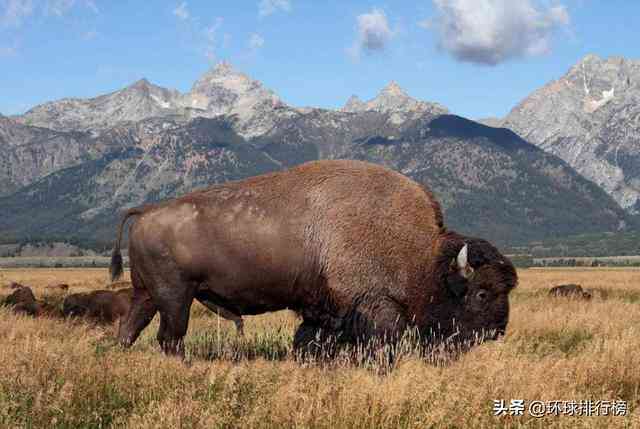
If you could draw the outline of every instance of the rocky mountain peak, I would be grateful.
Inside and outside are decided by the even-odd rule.
[[[390,83],[381,90],[380,94],[384,94],[393,96],[402,97],[409,97],[406,93],[399,85],[396,81],[392,80]]]
[[[578,63],[579,65],[582,64],[586,64],[596,62],[601,62],[602,58],[596,54],[590,53],[584,56]]]
[[[384,111],[405,110],[417,110],[421,108],[423,103],[409,96],[395,81],[391,81],[388,85],[384,87],[374,99],[367,103],[371,108],[370,110]]]
[[[145,77],[144,77],[134,82],[133,86],[149,86],[150,84],[149,80]]]
[[[192,87],[191,92],[202,93],[206,93],[213,88],[224,88],[237,93],[254,91],[263,88],[260,82],[251,78],[247,75],[237,70],[230,64],[226,62],[221,62],[206,72],[196,81]]]
[[[279,98],[271,91],[267,89],[258,81],[251,78],[245,74],[237,71],[230,64],[225,62],[218,65],[204,74],[194,84],[189,95],[191,99],[191,107],[216,111],[222,114],[240,104],[253,104],[257,102],[268,101],[276,104],[280,102]]]
[[[153,85],[145,78],[142,78],[135,82],[126,88],[135,89],[143,89],[148,88]]]
[[[236,70],[231,64],[223,62],[208,71],[195,82],[190,92],[183,97],[183,105],[197,111],[196,116],[212,117],[223,115],[235,115],[237,119],[237,131],[245,137],[252,137],[263,133],[272,128],[280,114],[285,111],[294,112],[272,91],[264,87],[262,83]]]
[[[217,74],[221,75],[222,74],[227,74],[238,73],[235,69],[232,64],[226,61],[220,61],[213,69],[213,71]]]
[[[640,61],[616,57],[603,58],[590,54],[571,67],[565,75],[536,90],[516,106],[505,119],[503,126],[510,128],[526,139],[565,160],[579,172],[603,188],[624,208],[632,212],[640,212],[640,82]]]
[[[147,79],[143,78],[122,89],[106,94],[87,99],[75,98],[67,98],[38,105],[16,118],[18,122],[29,125],[33,125],[60,131],[93,131],[97,134],[120,123],[140,120],[152,117],[176,113],[181,109],[180,102],[181,95],[177,91],[164,88],[150,83]]]
[[[578,84],[585,94],[597,98],[600,93],[596,93],[596,91],[609,90],[615,87],[616,90],[622,90],[637,83],[640,76],[640,61],[629,60],[618,56],[613,56],[605,59],[593,54],[589,54],[584,57],[570,69],[564,77],[567,82]],[[593,87],[595,87],[595,91],[592,91]]]
[[[122,89],[110,93],[87,99],[76,98],[58,100],[37,106],[15,119],[20,123],[40,126],[59,131],[91,131],[96,135],[114,126],[127,122],[169,115],[180,115],[185,118],[204,117],[212,118],[221,115],[234,115],[236,119],[237,131],[245,137],[254,136],[272,128],[279,116],[295,114],[294,110],[285,105],[275,93],[264,87],[261,83],[238,71],[230,63],[222,62],[204,73],[194,84],[190,92],[184,94],[155,85],[145,78],[139,80]]]
[[[364,102],[356,95],[351,95],[341,110],[345,112],[356,112],[366,110],[366,107]]]
[[[351,96],[345,105],[341,110],[347,112],[377,111],[384,113],[397,113],[393,120],[396,122],[401,122],[407,119],[407,115],[428,112],[435,114],[444,114],[449,112],[445,107],[435,103],[426,102],[415,99],[408,95],[399,85],[396,81],[393,80],[380,90],[376,97],[366,102],[364,102],[355,95]]]

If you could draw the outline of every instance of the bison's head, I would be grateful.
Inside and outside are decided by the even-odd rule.
[[[509,315],[509,306],[508,295],[517,284],[517,275],[512,263],[493,246],[485,240],[467,238],[463,240],[453,240],[443,246],[439,262],[440,294],[440,304],[437,309],[437,320],[431,320],[429,329],[441,339],[449,341],[458,345],[476,343],[487,339],[494,340],[505,333]]]
[[[63,303],[63,308],[62,312],[65,317],[69,317],[70,316],[75,317],[84,315],[87,311],[88,308],[87,303],[87,299],[84,294],[73,294],[66,297]]]

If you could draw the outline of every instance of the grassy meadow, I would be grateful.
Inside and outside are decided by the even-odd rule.
[[[245,338],[236,337],[233,323],[219,319],[195,302],[186,343],[187,363],[161,355],[155,337],[158,325],[157,316],[132,349],[124,351],[114,342],[115,327],[95,327],[83,322],[14,315],[9,308],[0,308],[0,427],[66,428],[71,427],[195,428],[236,427],[366,428],[389,427],[433,428],[554,427],[621,428],[640,427],[640,269],[583,268],[579,269],[532,269],[519,271],[520,283],[511,296],[511,318],[505,339],[481,345],[455,361],[437,366],[409,353],[399,358],[391,372],[379,371],[375,363],[367,367],[357,366],[339,360],[331,364],[299,363],[291,353],[292,336],[299,321],[288,311],[246,318]],[[627,400],[628,416],[558,416],[532,417],[526,410],[522,416],[493,416],[493,400],[519,399],[548,401]],[[64,282],[70,285],[69,293],[107,287],[106,269],[0,269],[0,286],[14,280],[31,287],[38,298],[60,303],[60,292],[48,292],[47,285]],[[560,283],[577,283],[593,291],[594,298],[589,302],[547,297],[547,288]],[[0,295],[9,295],[10,289],[0,289]]]

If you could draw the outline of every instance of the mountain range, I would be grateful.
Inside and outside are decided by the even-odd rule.
[[[629,212],[640,214],[640,62],[617,57],[603,59],[594,55],[588,55],[570,69],[565,75],[535,91],[521,102],[502,120],[495,124],[513,130],[526,140],[563,159],[581,174],[601,187]]]
[[[224,62],[198,78],[188,93],[162,88],[143,79],[119,91],[89,99],[64,99],[37,106],[22,115],[0,118],[0,238],[1,242],[78,239],[94,244],[112,241],[119,213],[124,208],[179,195],[204,186],[286,168],[309,160],[345,158],[359,159],[386,165],[430,187],[444,206],[446,224],[464,233],[486,237],[503,246],[558,235],[621,230],[634,226],[633,205],[624,210],[615,195],[574,170],[571,161],[537,143],[532,145],[523,131],[492,127],[451,114],[443,105],[413,99],[393,81],[373,99],[365,102],[353,95],[341,110],[290,107],[269,89]],[[515,121],[517,108],[505,119],[495,119],[503,126]]]

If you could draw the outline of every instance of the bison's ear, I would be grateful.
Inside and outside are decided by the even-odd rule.
[[[457,256],[455,260],[455,265],[460,275],[466,279],[470,279],[472,276],[474,271],[468,262],[468,246],[469,245],[465,244],[460,251]]]

